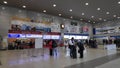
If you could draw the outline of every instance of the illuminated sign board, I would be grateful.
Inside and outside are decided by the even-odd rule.
[[[26,34],[26,38],[41,38],[42,36],[42,35],[30,34]]]
[[[43,39],[51,39],[51,35],[43,35]]]
[[[60,36],[58,35],[53,35],[52,34],[51,39],[60,39]]]
[[[25,34],[8,34],[8,38],[25,38]]]

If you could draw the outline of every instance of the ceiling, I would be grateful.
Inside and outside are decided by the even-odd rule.
[[[5,5],[12,6],[20,8],[24,8],[21,6],[25,5],[27,7],[23,9],[25,9],[39,12],[43,12],[43,10],[46,10],[46,12],[44,13],[52,15],[59,16],[60,13],[61,15],[61,17],[70,18],[72,16],[73,18],[71,19],[78,20],[94,23],[97,22],[102,22],[112,20],[120,19],[120,4],[117,3],[120,2],[120,0],[6,0],[4,1],[7,1],[7,4]],[[3,2],[4,0],[0,0],[0,4],[4,4]],[[56,7],[53,7],[53,4],[56,4]],[[88,3],[88,5],[84,5],[87,3]],[[96,10],[99,8],[100,8],[100,10]],[[71,13],[70,10],[70,9],[72,9]],[[109,14],[106,14],[107,13]]]

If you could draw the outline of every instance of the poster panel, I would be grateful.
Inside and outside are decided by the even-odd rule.
[[[36,38],[35,41],[35,48],[43,48],[43,39],[41,38]]]

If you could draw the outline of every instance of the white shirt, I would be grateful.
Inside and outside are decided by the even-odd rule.
[[[75,42],[73,41],[75,40],[71,41],[73,40],[69,40],[69,45],[74,45]]]
[[[64,42],[64,45],[68,45],[68,42]]]

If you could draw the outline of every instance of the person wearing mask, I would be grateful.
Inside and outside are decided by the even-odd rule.
[[[85,48],[84,47],[83,43],[79,40],[78,39],[77,45],[79,49],[78,50],[79,55],[80,53],[80,57],[78,58],[83,58],[83,53]]]
[[[69,40],[70,53],[70,57],[74,59],[77,58],[76,48],[74,38],[72,36],[71,40]]]

